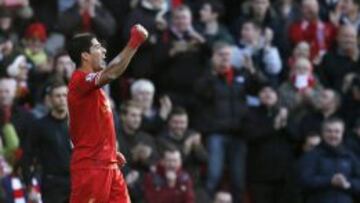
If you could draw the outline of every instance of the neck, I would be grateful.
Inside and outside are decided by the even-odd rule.
[[[328,108],[330,109],[326,109],[322,111],[322,115],[323,114],[325,118],[327,118],[336,112],[336,108]]]
[[[61,120],[66,118],[67,116],[67,112],[65,111],[59,111],[53,110],[52,112],[51,110],[51,115],[55,118]]]
[[[126,125],[124,125],[123,128],[124,132],[129,135],[131,135],[135,134],[136,130],[134,130],[130,128]]]
[[[83,64],[77,69],[83,72],[89,73],[90,72],[94,72],[94,71],[91,65],[87,64]]]
[[[219,23],[215,20],[211,21],[206,23],[206,33],[209,34],[214,34],[218,31],[219,27]]]

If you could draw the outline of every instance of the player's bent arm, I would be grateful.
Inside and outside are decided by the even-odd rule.
[[[106,69],[102,71],[98,80],[97,79],[97,84],[98,86],[102,86],[116,79],[117,78],[125,71],[136,52],[139,46],[147,39],[148,35],[148,33],[146,29],[140,25],[136,25],[132,27],[131,32],[131,36],[129,41],[127,45],[120,54],[113,59],[109,64],[109,65]]]

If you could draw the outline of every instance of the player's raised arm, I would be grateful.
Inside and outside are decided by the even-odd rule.
[[[147,39],[148,35],[148,33],[146,29],[142,26],[138,24],[132,27],[130,35],[130,39],[126,47],[122,50],[120,54],[118,55],[111,61],[106,69],[102,71],[101,75],[97,82],[97,85],[100,86],[104,85],[119,77],[126,69],[132,58],[135,54],[139,46]]]

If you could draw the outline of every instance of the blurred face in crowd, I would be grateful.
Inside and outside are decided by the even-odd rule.
[[[169,127],[170,131],[174,136],[178,137],[182,137],[186,131],[188,127],[188,116],[185,114],[181,114],[177,115],[172,115],[169,119]]]
[[[141,124],[142,118],[142,112],[140,108],[133,106],[131,106],[127,108],[127,111],[125,115],[123,115],[123,123],[126,128],[132,131],[135,131],[139,129]]]
[[[68,88],[65,86],[60,86],[58,87],[53,89],[49,95],[49,98],[52,109],[57,112],[62,113],[67,111],[67,100]]]
[[[136,102],[144,109],[148,109],[152,107],[153,103],[154,96],[154,92],[144,89],[140,89],[142,90],[135,91],[137,92],[132,95],[132,99]]]
[[[350,52],[357,48],[358,43],[357,38],[357,32],[355,28],[352,26],[348,25],[346,26],[342,26],[339,30],[338,36],[337,39],[339,48],[346,53]]]
[[[154,8],[159,9],[163,6],[164,2],[164,0],[148,0],[149,3],[153,5]]]
[[[1,79],[0,82],[0,106],[10,106],[12,105],[16,95],[16,91],[17,85],[16,81],[13,79]]]
[[[295,63],[294,70],[294,74],[297,75],[310,75],[312,72],[311,64],[308,59],[303,58],[299,58]]]
[[[212,62],[214,66],[216,72],[221,73],[231,66],[231,58],[232,50],[230,46],[225,46],[221,48],[218,48],[220,49],[214,51],[212,59]]]
[[[6,56],[11,54],[13,50],[14,46],[12,41],[9,39],[0,44],[0,53]]]
[[[320,110],[327,110],[336,108],[337,104],[336,99],[336,94],[333,90],[327,89],[326,89],[322,91],[320,95],[319,106]]]
[[[12,22],[12,18],[10,17],[0,17],[0,30],[6,31],[10,29]]]
[[[259,96],[261,103],[267,107],[272,107],[276,105],[278,100],[278,98],[277,94],[273,88],[269,87],[265,87],[260,91]]]
[[[214,13],[210,4],[206,3],[204,3],[200,11],[200,18],[201,22],[205,23],[207,22],[211,22],[217,20],[218,14]]]
[[[265,16],[266,13],[269,8],[270,4],[269,0],[253,0],[250,2],[252,2],[251,6],[252,6],[254,14],[257,16]]]
[[[310,55],[310,47],[308,43],[306,42],[301,42],[297,44],[294,50],[294,56],[295,58],[299,58],[301,57],[309,59]]]
[[[29,69],[28,67],[29,65],[26,60],[24,61],[23,62],[19,64],[19,72],[16,78],[20,81],[26,81],[28,79],[28,75]]]
[[[251,22],[247,22],[243,24],[241,30],[241,41],[246,44],[252,44],[257,41],[258,38],[260,34],[260,30]]]
[[[63,55],[59,57],[58,57],[55,63],[55,72],[60,75],[63,76],[64,76],[68,79],[70,79],[71,76],[75,69],[75,65],[71,59],[69,55]]]
[[[182,164],[181,155],[179,151],[166,151],[164,155],[163,164],[164,167],[166,171],[176,171],[180,169]]]
[[[192,25],[192,20],[191,11],[187,9],[182,9],[180,10],[175,10],[173,14],[172,21],[174,27],[180,32],[188,32]]]
[[[218,192],[215,197],[214,203],[232,203],[232,197],[230,193],[226,192]]]
[[[339,146],[342,142],[343,135],[344,131],[344,124],[341,122],[332,122],[324,125],[322,131],[323,136],[323,140],[329,145],[335,147]]]
[[[43,51],[45,45],[44,42],[43,42],[38,39],[27,39],[25,43],[27,48],[33,53],[38,53],[42,51]]]
[[[307,20],[314,20],[318,18],[319,9],[319,5],[317,1],[318,0],[303,0],[302,3],[302,11],[303,17]]]
[[[357,11],[359,8],[357,4],[355,4],[354,0],[339,0],[337,4],[338,4],[337,7],[338,5],[340,9],[343,14],[348,15],[354,11]]]

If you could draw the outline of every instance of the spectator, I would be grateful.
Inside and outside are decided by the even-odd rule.
[[[352,25],[358,32],[360,28],[360,6],[360,2],[359,2],[355,0],[339,0],[334,11],[330,13],[329,17],[331,21],[334,25],[339,26],[342,24],[348,25]]]
[[[172,103],[168,96],[163,96],[160,100],[160,107],[156,108],[154,104],[155,87],[151,81],[144,79],[138,79],[132,84],[130,89],[131,95],[132,100],[138,103],[142,109],[142,130],[150,133],[154,135],[158,133],[165,125],[165,123],[172,108]]]
[[[318,103],[317,101],[316,109],[306,114],[301,120],[300,125],[298,131],[301,137],[315,136],[316,135],[320,137],[321,133],[321,125],[324,120],[334,117],[341,118],[340,108],[341,104],[341,98],[339,94],[335,91],[331,89],[323,89],[318,96],[319,98]]]
[[[32,115],[25,108],[18,106],[15,102],[16,94],[16,90],[17,84],[15,80],[10,78],[2,78],[0,81],[0,108],[2,108],[6,115],[8,119],[12,122],[19,137],[21,150],[25,150],[28,146],[28,141],[30,134],[30,130],[32,126],[34,120]]]
[[[360,61],[359,49],[358,45],[357,32],[355,28],[349,25],[345,25],[340,27],[337,37],[337,47],[325,55],[319,68],[320,79],[324,86],[331,88],[343,93],[343,87],[345,78],[354,73],[360,74],[358,66]]]
[[[239,43],[237,47],[234,51],[233,58],[233,63],[235,67],[240,68],[246,67],[250,69],[254,69],[263,74],[275,87],[278,83],[278,76],[282,69],[282,62],[277,48],[272,46],[271,44],[273,37],[273,33],[270,29],[266,29],[264,35],[262,35],[262,29],[255,22],[251,21],[245,21],[242,26],[241,31],[241,36],[238,41]]]
[[[303,41],[301,42],[300,42],[295,46],[293,50],[292,55],[289,59],[288,62],[288,66],[290,70],[286,70],[287,76],[292,75],[293,73],[294,68],[293,68],[296,61],[300,58],[305,58],[309,60],[310,60],[310,46],[307,42]]]
[[[270,0],[253,0],[251,1],[247,1],[243,4],[243,8],[239,17],[235,21],[232,25],[233,33],[236,39],[239,35],[239,28],[243,28],[243,23],[247,21],[252,21],[259,25],[262,30],[268,29],[275,33],[275,44],[278,45],[278,41],[279,39],[278,35],[281,31],[281,27],[279,23],[279,19],[274,9],[272,8]]]
[[[63,12],[59,18],[58,22],[60,31],[68,37],[70,37],[78,32],[93,32],[101,39],[107,39],[112,36],[115,32],[116,28],[116,24],[114,19],[108,10],[102,6],[98,0],[78,0],[76,4],[72,7]]]
[[[320,83],[316,77],[313,72],[313,68],[309,60],[304,58],[300,58],[295,62],[292,73],[287,81],[282,84],[279,88],[280,96],[280,100],[284,106],[288,108],[291,112],[296,111],[300,109],[301,111],[304,106],[310,105],[311,107],[315,103],[321,89],[322,88]]]
[[[145,172],[146,173],[149,171],[151,166],[154,165],[158,158],[158,155],[156,145],[154,138],[140,130],[141,120],[142,111],[140,106],[130,100],[129,102],[124,103],[121,107],[120,118],[121,130],[118,134],[118,145],[120,150],[128,160],[128,164],[124,168],[124,172],[129,189],[132,201],[137,202],[141,202],[143,199],[143,192],[142,185]]]
[[[0,38],[0,76],[3,77],[7,76],[7,69],[8,65],[10,65],[17,56],[20,55],[20,51],[16,48],[16,44],[9,38],[7,37],[3,37],[5,38]]]
[[[62,203],[69,200],[70,193],[70,173],[69,169],[70,165],[71,145],[68,129],[67,98],[67,93],[68,91],[65,83],[58,82],[50,85],[47,89],[47,93],[51,106],[49,114],[42,118],[36,121],[36,124],[33,128],[30,148],[24,154],[27,165],[27,167],[24,171],[25,178],[30,178],[30,168],[37,165],[41,166],[41,185],[42,197],[44,202]],[[26,181],[27,183],[31,183],[31,179]]]
[[[203,3],[200,11],[199,12],[201,25],[200,23],[199,30],[200,32],[204,37],[206,41],[208,52],[210,52],[209,55],[211,55],[211,50],[214,44],[219,41],[226,42],[230,44],[234,44],[234,40],[230,34],[228,30],[224,25],[219,22],[221,18],[224,13],[224,8],[221,2],[220,2],[216,0],[208,0]]]
[[[75,69],[75,65],[68,54],[64,52],[60,52],[54,57],[53,68],[53,72],[52,74],[54,78],[60,78],[64,80],[67,83],[70,79]]]
[[[320,19],[319,14],[319,4],[317,0],[302,0],[302,6],[301,4],[302,14],[302,19],[298,21],[293,23],[290,27],[289,31],[289,35],[291,42],[295,45],[302,41],[307,41],[310,45],[311,55],[310,57],[312,62],[320,62],[322,57],[331,46],[336,36],[336,29],[332,24],[324,22]]]
[[[313,150],[307,153],[302,157],[299,170],[300,174],[300,181],[306,192],[306,203],[331,203],[335,202],[348,203],[352,203],[354,199],[353,199],[352,195],[358,195],[360,191],[359,166],[359,162],[347,147],[343,145],[343,136],[345,128],[345,125],[342,120],[336,119],[329,119],[324,122],[322,128],[322,135],[324,142]]]
[[[206,202],[207,195],[203,189],[202,174],[201,174],[203,166],[207,163],[207,153],[206,149],[202,143],[202,138],[201,134],[193,130],[188,127],[189,122],[189,118],[186,110],[180,107],[178,107],[173,109],[169,116],[167,128],[159,135],[158,141],[160,149],[165,150],[170,146],[175,148],[182,153],[183,161],[183,165],[185,170],[189,172],[192,177],[194,181],[194,187],[196,195],[196,202]]]
[[[40,23],[31,23],[26,29],[24,39],[25,45],[24,52],[27,57],[38,67],[46,65],[48,58],[47,60],[47,55],[44,49],[46,40],[47,40],[47,33],[44,24]]]
[[[126,41],[132,25],[136,23],[142,24],[149,32],[149,39],[140,49],[133,61],[132,60],[129,76],[137,78],[146,78],[153,79],[156,68],[156,64],[154,60],[155,52],[155,47],[157,43],[161,40],[160,37],[163,31],[163,30],[167,29],[168,23],[169,9],[167,4],[165,0],[142,0],[140,5],[131,12],[128,17],[123,32],[123,37]]]
[[[290,137],[286,131],[288,116],[287,109],[279,106],[278,96],[275,90],[270,85],[266,85],[259,91],[260,106],[251,108],[246,115],[243,123],[248,142],[248,174],[247,178],[252,200],[257,203],[266,203],[297,202],[296,197],[290,192],[291,186],[290,179],[292,172],[293,153],[291,147]]]
[[[255,71],[246,69],[236,70],[231,65],[231,57],[232,49],[229,45],[222,43],[215,44],[212,60],[212,70],[207,72],[204,76],[200,78],[196,86],[195,91],[198,96],[199,101],[198,116],[196,120],[197,127],[204,133],[208,134],[207,144],[209,155],[208,172],[206,187],[210,194],[213,195],[220,183],[226,162],[228,164],[231,183],[231,188],[235,203],[239,202],[243,197],[245,183],[246,153],[246,144],[242,136],[239,132],[241,125],[241,120],[245,114],[246,108],[246,103],[245,98],[251,88],[255,88],[258,81],[258,77]]]
[[[15,59],[7,68],[7,72],[9,76],[15,79],[17,83],[16,98],[19,104],[22,105],[30,105],[31,101],[31,97],[29,88],[28,79],[29,75],[28,77],[29,72],[32,67],[32,63],[31,65],[27,60],[24,55],[20,55],[15,58]]]
[[[190,10],[187,6],[179,6],[173,11],[169,27],[163,34],[157,50],[158,54],[159,69],[156,75],[157,86],[162,94],[167,94],[175,105],[183,106],[188,110],[190,114],[194,111],[195,100],[193,91],[193,85],[205,70],[206,68],[205,64],[206,60],[202,51],[205,42],[205,38],[198,33],[193,27],[192,22],[192,14]]]
[[[146,175],[144,186],[145,190],[145,202],[150,203],[166,203],[170,202],[175,203],[195,203],[192,179],[188,173],[182,169],[182,162],[181,155],[180,151],[173,149],[164,151],[162,160],[155,170]]]

